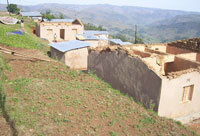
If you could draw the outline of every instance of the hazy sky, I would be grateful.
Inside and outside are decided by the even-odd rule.
[[[196,11],[200,12],[200,0],[9,0],[10,3],[14,3],[18,4],[20,3],[23,5],[34,5],[44,3],[52,3],[77,4],[109,4],[122,6],[123,5],[136,6],[145,7],[149,7],[165,9],[183,10],[188,11]],[[5,4],[7,0],[0,0],[0,4],[1,3]]]

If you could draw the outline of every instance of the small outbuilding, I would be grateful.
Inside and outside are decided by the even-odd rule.
[[[20,15],[23,17],[28,17],[32,18],[35,22],[42,20],[42,16],[40,12],[20,12]]]
[[[51,48],[51,57],[55,59],[57,59],[64,63],[68,66],[73,69],[80,69],[84,70],[87,69],[88,61],[88,47],[91,46],[91,43],[86,42],[77,40],[73,40],[69,41],[56,43],[52,43],[50,44]]]

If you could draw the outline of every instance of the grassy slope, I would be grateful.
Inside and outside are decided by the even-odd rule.
[[[195,135],[195,134],[179,123],[175,123],[174,121],[158,117],[154,112],[146,110],[141,106],[137,104],[130,98],[121,94],[119,91],[115,90],[92,74],[87,74],[80,71],[71,70],[62,64],[57,62],[48,63],[44,62],[14,61],[10,61],[9,64],[12,70],[6,73],[9,79],[5,81],[6,90],[6,108],[11,120],[13,120],[20,135],[98,135],[109,135],[113,136],[122,135],[181,135]],[[35,41],[35,37],[30,36],[31,40],[29,41],[17,40],[20,36],[18,38],[14,38],[6,41],[6,45],[28,48],[38,48],[33,44],[29,42]],[[2,31],[8,30],[12,31],[20,27],[18,25],[10,26],[1,25],[0,33],[4,35],[4,38],[7,38]],[[0,39],[0,43],[5,40]],[[19,43],[14,45],[11,43]]]
[[[39,49],[43,49],[43,46],[47,45],[47,42],[43,41],[39,38],[33,35],[31,32],[30,26],[35,26],[35,23],[33,22],[27,21],[29,20],[25,18],[25,28],[23,30],[24,35],[7,35],[7,33],[14,31],[22,30],[20,26],[20,24],[12,25],[5,25],[0,23],[0,44],[6,45],[9,46],[24,48]],[[19,19],[21,18],[17,16],[13,16],[16,17]]]
[[[173,121],[158,117],[155,113],[144,109],[143,107],[137,104],[130,98],[121,94],[119,91],[115,90],[92,74],[87,74],[80,71],[71,70],[62,64],[58,63],[36,62],[26,62],[18,61],[10,63],[12,71],[7,73],[8,77],[6,85],[7,102],[6,104],[7,110],[12,120],[16,121],[16,127],[19,131],[19,135],[149,135],[175,135],[173,136],[195,135],[195,134],[180,124]],[[21,65],[16,67],[19,63]]]

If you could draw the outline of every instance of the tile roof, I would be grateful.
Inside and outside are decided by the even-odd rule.
[[[39,13],[41,12],[21,12],[19,13],[23,16],[30,17],[41,17],[43,16]]]
[[[91,43],[86,42],[77,40],[72,40],[70,41],[61,42],[57,43],[53,43],[49,44],[50,46],[62,52],[66,52],[67,51],[76,49],[86,47],[91,46]]]

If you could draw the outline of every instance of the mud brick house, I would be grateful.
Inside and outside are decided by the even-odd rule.
[[[75,40],[77,34],[83,34],[84,29],[84,25],[82,23],[79,19],[52,19],[51,21],[45,20],[42,21],[44,22],[38,22],[36,25],[36,34],[38,37],[46,39],[50,41],[58,41],[56,42],[64,41]]]
[[[133,97],[135,101],[139,101],[146,107],[154,106],[154,110],[158,112],[158,115],[178,120],[184,123],[186,123],[192,120],[200,117],[200,60],[198,52],[193,52],[189,50],[166,44],[152,44],[150,45],[138,45],[116,46],[91,48],[89,49],[88,64],[88,69],[96,74],[105,81],[111,84],[115,88],[126,94],[128,94]]]
[[[52,43],[50,44],[51,48],[51,57],[59,60],[64,63],[68,66],[73,69],[83,69],[83,70],[87,69],[88,55],[88,47],[92,45],[91,44],[83,41],[73,40],[69,41],[68,41],[56,43]]]

